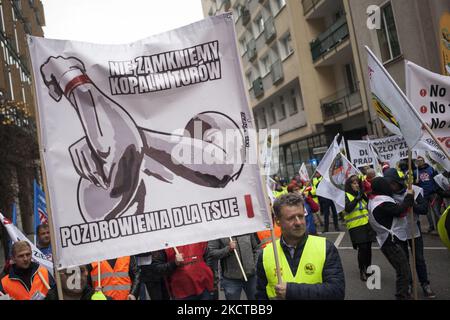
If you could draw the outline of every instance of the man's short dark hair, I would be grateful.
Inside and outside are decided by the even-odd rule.
[[[45,229],[49,229],[49,225],[46,223],[42,223],[44,224],[40,224],[37,228],[37,233],[38,235],[40,231]]]
[[[276,199],[273,205],[273,208],[275,215],[276,218],[280,218],[281,214],[281,211],[282,207],[289,206],[295,206],[304,207],[304,201],[302,196],[298,194],[292,193],[288,193],[290,194],[285,194]]]

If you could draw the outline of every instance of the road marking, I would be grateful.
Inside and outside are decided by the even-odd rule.
[[[339,232],[339,234],[334,244],[336,248],[339,248],[339,244],[340,244],[342,240],[345,235],[345,232]]]
[[[424,250],[449,250],[445,247],[424,247]],[[338,247],[339,250],[352,250],[355,248],[351,247]],[[379,247],[372,247],[372,249],[380,250],[379,249],[381,248]]]

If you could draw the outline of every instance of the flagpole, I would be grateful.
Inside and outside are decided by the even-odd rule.
[[[423,128],[425,128],[425,129],[435,141],[438,145],[441,150],[450,161],[450,155],[444,145],[438,140],[436,136],[432,131],[430,127],[425,123],[409,100],[391,76],[387,70],[386,70],[385,74],[391,82],[407,103],[407,104],[422,124]],[[370,49],[368,46],[364,46],[366,47],[366,51],[370,54],[377,64],[382,67],[381,70],[385,71],[385,69],[380,63],[378,59]],[[415,146],[409,146],[411,148]]]
[[[248,280],[242,265],[241,261],[239,257],[236,249],[233,249],[236,258],[241,271],[245,281],[246,283]],[[229,237],[230,242],[233,242],[232,237]]]
[[[43,176],[43,185],[46,199],[47,211],[50,234],[50,240],[51,244],[53,261],[54,273],[57,291],[59,300],[64,300],[62,291],[61,278],[57,268],[57,264],[55,263],[58,259],[57,260],[56,247],[57,245],[56,240],[53,220],[47,180],[44,158],[43,154],[44,150],[42,146],[42,142],[40,122],[40,116],[39,109],[37,106],[37,101],[33,99],[34,101],[36,120],[38,140],[40,159]],[[32,81],[32,85],[34,90],[35,95],[32,97],[36,96],[37,92],[36,87],[36,81],[34,77],[34,72],[31,72]],[[32,39],[28,36],[27,40],[29,47],[32,42]]]
[[[266,187],[265,187],[267,183],[265,175],[258,175],[260,180],[261,186],[263,186],[264,202],[266,206],[266,211],[270,222],[269,226],[270,228],[272,245],[274,254],[276,271],[277,276],[278,284],[281,284],[282,282],[281,270],[280,265],[277,245],[276,244],[276,238],[274,228],[274,223],[272,216],[272,212],[271,207],[269,203],[269,198],[267,192]],[[259,150],[259,144],[257,141],[256,146],[258,159],[260,155]],[[259,168],[259,161],[258,166]],[[269,171],[270,173],[270,168]]]
[[[412,236],[411,240],[412,260],[412,267],[413,291],[414,300],[418,300],[417,293],[417,281],[416,262],[415,239],[414,234],[415,236],[415,225],[413,207],[408,208],[408,214],[410,222],[410,231]],[[412,190],[413,179],[412,162],[412,152],[410,148],[408,148],[408,190]]]

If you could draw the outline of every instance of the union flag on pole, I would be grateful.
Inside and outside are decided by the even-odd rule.
[[[368,56],[368,68],[372,98],[372,104],[381,120],[388,130],[394,134],[403,136],[410,150],[416,145],[423,135],[422,128],[422,122],[415,110],[404,94],[386,70],[382,64],[366,45]]]

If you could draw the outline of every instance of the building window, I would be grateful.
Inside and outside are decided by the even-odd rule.
[[[284,104],[284,96],[280,96],[280,105],[279,109],[281,113],[282,112],[283,113],[285,118],[286,118],[286,108]]]
[[[257,111],[256,113],[254,109],[253,112],[253,118],[256,130],[259,130],[259,125],[258,116]]]
[[[264,108],[263,107],[259,113],[258,122],[259,126],[260,124],[260,129],[263,129],[267,128],[267,122],[265,116]]]
[[[284,0],[274,0],[275,6],[274,14],[278,13],[286,4],[286,1]]]
[[[262,16],[260,14],[254,21],[255,38],[256,38],[261,34],[263,33],[264,29],[264,21]]]
[[[276,121],[275,109],[273,101],[272,103],[271,101],[270,106],[268,112],[269,124],[271,125],[275,123]]]
[[[251,70],[250,72],[246,74],[246,77],[249,91],[253,86],[253,76]]]
[[[241,56],[243,56],[247,51],[247,42],[245,37],[244,37],[240,39],[239,40],[239,44]]]
[[[298,111],[297,98],[296,93],[294,89],[292,89],[291,92],[291,99],[290,110],[289,114],[292,115],[297,113]]]
[[[261,65],[262,77],[264,77],[270,72],[271,68],[271,63],[269,55],[267,55],[261,59]]]
[[[351,94],[357,91],[357,87],[354,73],[354,69],[352,64],[346,64],[345,67],[345,73],[348,90],[350,94]]]
[[[4,18],[3,9],[2,5],[0,5],[0,10],[1,26],[3,33],[5,30]]]
[[[389,61],[397,57],[401,54],[400,49],[397,32],[392,9],[391,3],[389,3],[381,9],[382,20],[381,23],[381,28],[377,30],[377,35],[381,53],[382,61],[384,62]]]
[[[281,39],[282,50],[283,54],[283,59],[290,55],[294,50],[292,45],[292,41],[290,33]]]
[[[280,96],[279,99],[279,101],[280,103],[278,108],[279,112],[279,120],[282,120],[286,118],[285,104],[284,100],[284,96]]]

